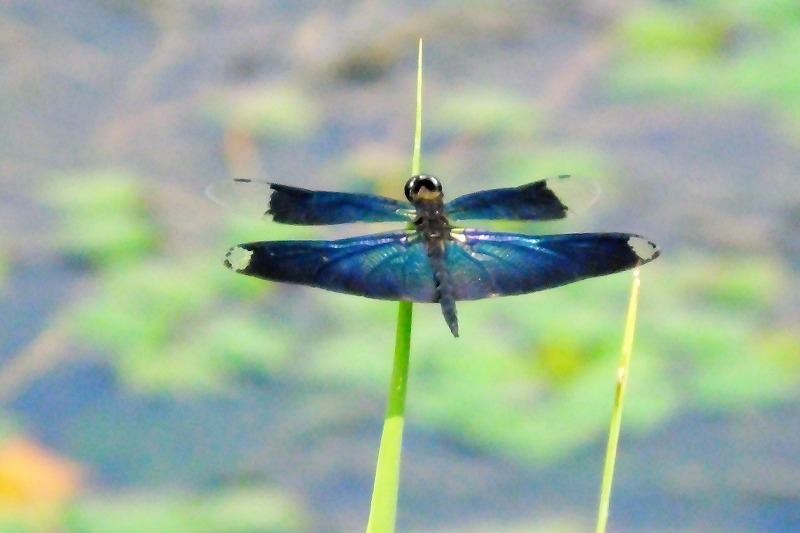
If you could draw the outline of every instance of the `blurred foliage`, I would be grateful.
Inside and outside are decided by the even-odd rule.
[[[355,147],[352,152],[346,154],[338,169],[341,175],[348,178],[346,182],[352,191],[359,192],[368,192],[389,197],[397,197],[398,193],[402,194],[397,185],[408,178],[409,158],[408,154],[399,150],[388,144],[380,144],[371,142]]]
[[[425,128],[433,133],[440,131],[467,137],[502,138],[520,136],[528,136],[534,133],[539,122],[538,114],[530,99],[517,96],[501,90],[482,90],[454,92],[450,93],[430,111],[426,111],[430,122]]]
[[[431,118],[424,125],[427,139],[434,139],[433,144],[448,140],[447,148],[423,157],[424,168],[435,169],[435,174],[450,185],[445,192],[449,199],[474,189],[507,186],[511,183],[524,183],[565,174],[577,176],[591,176],[594,181],[608,175],[608,163],[602,155],[589,147],[569,143],[543,142],[540,136],[540,125],[543,121],[532,100],[512,93],[502,87],[467,90],[445,95],[445,99],[425,114]],[[480,154],[474,150],[479,144]],[[460,191],[454,187],[468,187]]]
[[[682,365],[673,364],[677,373],[676,382],[689,405],[697,404],[708,409],[740,409],[795,398],[800,365],[800,337],[793,331],[773,328],[772,312],[783,288],[790,283],[791,275],[778,259],[769,257],[725,258],[714,260],[707,257],[692,256],[684,260],[693,267],[675,271],[675,280],[679,292],[673,294],[657,292],[658,300],[653,305],[666,310],[657,330],[638,336],[648,347],[661,343]]]
[[[101,266],[118,265],[155,251],[159,243],[159,230],[150,215],[151,209],[147,204],[146,193],[138,177],[127,171],[115,169],[60,174],[49,180],[41,195],[45,202],[60,211],[63,219],[52,239],[52,245],[62,252],[77,259]]]
[[[556,146],[548,148],[542,148],[533,152],[521,142],[520,144],[499,148],[496,163],[497,184],[504,183],[526,183],[534,179],[549,178],[565,174],[565,169],[569,169],[568,175],[576,177],[591,176],[592,180],[600,181],[610,174],[608,170],[608,163],[602,155],[589,147],[567,146]]]
[[[213,317],[215,305],[231,279],[217,263],[199,262],[193,264],[148,262],[103,273],[98,297],[85,304],[74,315],[74,326],[83,339],[101,350],[117,353],[120,358],[114,362],[120,367],[122,378],[140,389],[183,391],[201,391],[220,388],[236,375],[264,373],[284,361],[288,339],[280,327],[267,327],[246,321],[236,321],[224,316]]]
[[[697,97],[710,104],[749,103],[771,109],[797,134],[800,121],[800,54],[796,54],[800,41],[800,3],[790,0],[763,2],[759,0],[704,0],[690,3],[650,3],[628,14],[622,22],[618,34],[623,49],[612,77],[612,85],[622,96]]]
[[[121,494],[115,497],[97,497],[78,501],[67,514],[65,522],[72,533],[162,533],[171,531],[185,533],[286,533],[302,530],[304,525],[301,510],[296,503],[282,493],[266,488],[255,488],[222,489],[209,494],[154,493],[132,494]]]
[[[210,115],[226,130],[273,141],[305,140],[316,132],[320,125],[321,119],[320,109],[315,100],[296,87],[286,85],[260,88],[252,91],[221,96],[210,103]]]
[[[264,284],[235,279],[221,266],[222,246],[217,260],[205,253],[184,257],[169,256],[153,245],[158,241],[155,222],[159,217],[154,204],[146,203],[147,185],[141,180],[121,171],[95,171],[61,176],[46,189],[45,199],[62,212],[63,220],[56,240],[58,249],[67,256],[78,258],[98,267],[96,292],[92,298],[72,303],[67,313],[77,337],[94,348],[113,353],[123,381],[140,390],[186,392],[221,390],[237,376],[263,374],[282,364],[289,340],[286,325],[269,327],[247,321],[238,321],[214,315],[216,302],[225,295],[239,295],[246,301],[258,297],[270,288]],[[276,357],[269,358],[263,347]]]
[[[456,529],[450,528],[420,531],[415,533],[483,533],[490,531],[493,533],[574,533],[586,530],[586,526],[580,524],[572,517],[564,517],[559,520],[548,519],[544,521],[540,520],[533,523],[516,524],[512,525],[505,523],[490,523],[474,526],[460,527]]]

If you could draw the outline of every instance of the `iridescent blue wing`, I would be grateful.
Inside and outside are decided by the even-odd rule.
[[[531,221],[552,220],[563,218],[573,209],[593,202],[598,193],[597,187],[590,181],[573,179],[568,176],[559,176],[554,178],[538,181],[517,187],[485,190],[458,197],[445,205],[447,215],[454,220],[527,220]]]
[[[260,215],[270,216],[277,222],[288,224],[307,225],[324,225],[361,222],[409,221],[414,215],[415,211],[409,204],[396,200],[375,195],[311,190],[279,184],[246,179],[235,180],[213,184],[207,189],[207,194],[220,203],[255,203]],[[245,196],[244,201],[231,202],[228,197]]]
[[[425,302],[433,302],[436,298],[436,288],[432,269],[422,240],[415,231],[398,231],[331,241],[290,241],[256,242],[241,244],[230,249],[225,258],[225,265],[236,272],[267,280],[300,284],[329,290],[379,299]]]
[[[613,273],[633,268],[653,260],[660,254],[656,245],[641,236],[623,233],[595,233],[531,236],[518,234],[489,232],[469,229],[453,231],[447,247],[446,262],[453,286],[456,300],[473,300],[496,296],[522,294],[559,286],[584,279]]]

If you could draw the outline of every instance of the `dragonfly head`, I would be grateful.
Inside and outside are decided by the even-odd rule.
[[[410,202],[414,203],[420,200],[441,200],[443,196],[441,184],[438,179],[430,175],[418,175],[410,178],[405,185],[405,196]]]

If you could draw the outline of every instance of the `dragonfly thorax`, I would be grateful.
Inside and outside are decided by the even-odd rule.
[[[438,179],[433,176],[425,174],[414,176],[407,181],[405,188],[406,198],[416,206],[417,215],[414,221],[414,226],[427,242],[442,240],[449,234],[450,224],[445,212],[442,190],[442,186]]]
[[[420,200],[416,202],[417,215],[413,223],[418,234],[422,236],[429,256],[434,255],[444,256],[445,242],[450,239],[451,225],[449,220],[445,213],[444,205],[441,200]]]

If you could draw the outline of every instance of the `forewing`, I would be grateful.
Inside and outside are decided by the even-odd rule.
[[[229,268],[242,274],[273,281],[300,284],[329,290],[379,299],[427,302],[435,301],[436,293],[433,273],[422,241],[416,231],[399,231],[331,241],[282,241],[245,243],[232,248],[226,255],[224,263]]]
[[[656,245],[641,236],[624,233],[594,233],[534,236],[473,230],[454,230],[446,251],[446,263],[452,279],[456,300],[471,300],[497,296],[529,293],[563,285],[584,279],[613,273],[633,268],[653,260],[660,254]]]
[[[570,176],[559,176],[554,178],[533,182],[519,187],[484,190],[459,197],[446,204],[445,208],[449,217],[454,220],[527,220],[532,221],[553,220],[563,218],[576,208],[580,208],[593,202],[599,192],[596,185],[590,181],[571,178]]]
[[[407,221],[414,216],[414,209],[406,203],[390,198],[366,194],[325,191],[315,191],[274,183],[244,179],[238,179],[233,181],[236,187],[242,189],[246,195],[260,198],[263,202],[263,213],[284,224],[318,225],[329,224],[345,224],[351,222],[378,222]]]

